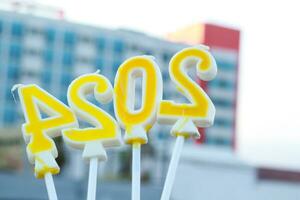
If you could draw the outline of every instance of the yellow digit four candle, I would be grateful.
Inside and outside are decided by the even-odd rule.
[[[22,130],[25,141],[28,143],[27,148],[27,154],[30,162],[35,165],[35,173],[38,178],[42,178],[47,173],[55,174],[59,172],[59,167],[54,158],[57,158],[58,153],[53,140],[50,138],[59,136],[62,129],[76,126],[76,120],[75,116],[71,110],[61,102],[51,95],[36,85],[22,85],[18,87],[18,93],[26,121],[26,123],[22,125]],[[42,114],[41,111],[50,117],[42,118]]]

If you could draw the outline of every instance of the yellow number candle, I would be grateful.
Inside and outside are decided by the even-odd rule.
[[[103,104],[111,101],[113,97],[113,89],[111,84],[107,78],[97,73],[82,75],[72,82],[69,87],[67,96],[69,105],[76,115],[84,121],[95,127],[81,129],[77,128],[71,128],[63,131],[63,137],[66,143],[75,148],[83,149],[83,157],[90,160],[90,167],[88,189],[88,195],[87,199],[90,200],[95,199],[96,193],[97,167],[98,160],[102,161],[107,159],[106,153],[104,147],[109,147],[118,146],[121,144],[120,129],[116,121],[108,114],[100,108],[87,101],[85,96],[89,94],[93,94],[96,100]]]
[[[53,140],[50,138],[60,136],[62,129],[70,127],[76,126],[76,119],[74,114],[68,107],[38,86],[33,84],[31,85],[22,85],[18,87],[18,94],[26,121],[26,123],[22,125],[22,130],[25,141],[28,143],[27,148],[27,154],[30,162],[35,164],[35,173],[38,178],[42,178],[46,173],[57,174],[59,171],[59,167],[56,163],[54,158],[58,155],[56,147]],[[41,111],[50,117],[42,118]]]
[[[77,122],[73,113],[70,109],[54,97],[36,85],[31,85],[17,85],[13,89],[18,89],[18,93],[21,104],[26,121],[26,122],[22,127],[23,136],[27,144],[27,154],[30,162],[35,165],[34,171],[37,178],[45,178],[49,199],[57,199],[56,193],[52,177],[52,174],[58,174],[60,169],[55,160],[58,155],[56,147],[52,138],[60,135],[62,129],[76,126]],[[49,116],[42,118],[42,112]]]
[[[193,47],[189,48],[186,48],[174,55],[170,62],[169,69],[170,78],[180,93],[184,95],[191,103],[189,104],[183,103],[179,103],[169,100],[163,100],[160,104],[158,115],[158,118],[161,123],[174,124],[176,121],[174,132],[177,127],[177,131],[181,131],[185,126],[185,124],[190,124],[192,122],[201,127],[207,127],[213,124],[215,113],[215,107],[210,99],[200,86],[187,75],[187,70],[191,67],[196,67],[197,75],[201,80],[207,81],[213,79],[216,75],[217,71],[216,62],[210,53],[202,47]],[[187,133],[181,133],[187,136]]]
[[[200,136],[195,125],[202,127],[207,127],[213,124],[215,113],[215,108],[211,100],[199,85],[188,76],[187,70],[192,67],[196,67],[197,76],[202,80],[207,81],[211,80],[217,75],[217,68],[215,60],[209,52],[207,47],[203,46],[197,46],[184,49],[173,56],[169,65],[169,73],[172,81],[180,93],[186,97],[191,103],[188,104],[184,103],[178,103],[168,100],[163,100],[160,104],[158,114],[158,118],[161,123],[174,124],[171,130],[171,134],[178,137],[177,138],[170,164],[165,183],[162,195],[161,200],[167,200],[170,196],[173,183],[175,178],[176,168],[178,164],[179,158],[184,141],[184,138],[187,138],[191,136],[198,137]]]
[[[139,143],[143,144],[147,143],[147,137],[146,133],[153,125],[156,119],[158,105],[162,97],[162,80],[160,70],[157,64],[154,62],[153,57],[147,56],[138,56],[126,60],[118,69],[115,79],[115,88],[114,86],[115,97],[114,106],[116,118],[125,130],[125,142],[129,144]],[[143,90],[142,105],[140,109],[134,111],[135,85],[135,79],[141,76],[143,80],[142,85]]]
[[[159,103],[162,97],[162,80],[160,70],[156,63],[154,61],[153,57],[147,56],[139,56],[130,58],[123,63],[122,63],[117,72],[115,79],[114,93],[115,95],[114,108],[117,119],[121,125],[125,130],[125,143],[133,145],[132,158],[132,200],[140,200],[140,145],[147,143],[147,137],[146,133],[153,125],[156,119],[158,103]],[[135,88],[135,81],[138,77],[142,77],[142,83],[143,95],[141,108],[134,110]]]

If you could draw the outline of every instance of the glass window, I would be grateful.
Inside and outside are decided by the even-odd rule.
[[[9,52],[10,58],[15,59],[16,59],[20,58],[22,50],[20,44],[16,43],[12,43],[10,46]]]
[[[218,60],[217,58],[216,62],[219,69],[229,70],[233,70],[235,67],[235,63],[222,60]]]
[[[115,42],[114,40],[113,49],[115,53],[122,53],[124,50],[124,45],[123,41],[120,40],[116,40]]]
[[[47,28],[45,32],[46,41],[49,43],[52,43],[55,39],[55,33],[54,29],[51,28]]]
[[[18,65],[12,64],[11,63],[8,67],[8,71],[7,72],[8,78],[12,79],[14,80],[19,78],[19,70],[17,66]]]
[[[76,37],[74,32],[67,31],[66,33],[65,31],[64,40],[64,44],[67,45],[74,45],[76,38]]]
[[[167,81],[169,79],[169,75],[167,70],[163,70],[165,71],[162,71],[162,77],[163,81]]]
[[[222,118],[224,119],[217,118],[214,120],[214,124],[215,126],[230,127],[232,126],[232,120],[226,119]]]
[[[53,50],[51,49],[46,49],[44,52],[44,61],[49,64],[53,62]]]
[[[205,143],[211,145],[217,145],[230,146],[231,144],[231,140],[229,138],[215,137],[207,135],[207,137],[205,139]]]
[[[233,80],[224,80],[220,79],[216,78],[218,79],[213,80],[208,83],[210,87],[216,88],[220,87],[218,88],[227,89],[234,89],[234,85],[235,86],[233,82],[231,81]]]
[[[67,100],[67,96],[64,92],[62,95],[61,93],[59,100],[61,101],[65,104],[69,103],[68,102]]]
[[[74,58],[72,53],[66,52],[65,52],[63,56],[63,65],[66,66],[72,66],[74,61]]]
[[[105,46],[105,39],[103,38],[97,38],[96,41],[96,46],[98,50],[104,50]]]
[[[96,68],[101,70],[102,69],[103,69],[104,62],[103,58],[96,58],[95,60],[95,64]]]
[[[21,22],[14,22],[13,21],[12,26],[11,32],[12,36],[17,37],[21,37],[23,34],[23,26]]]
[[[41,79],[45,86],[45,84],[50,84],[51,80],[52,75],[51,77],[51,71],[49,70],[44,70],[41,74]]]
[[[3,31],[3,23],[4,22],[0,21],[0,35]]]
[[[68,73],[63,73],[61,77],[61,85],[66,87],[70,84],[72,80],[72,76]]]
[[[108,106],[108,112],[111,116],[115,117],[114,111],[114,107],[112,103],[111,102]]]
[[[113,63],[113,72],[116,73],[119,67],[122,63],[120,60],[114,60]]]
[[[213,103],[218,107],[230,107],[231,109],[233,102],[230,100],[228,100],[216,98],[212,98]]]
[[[17,113],[16,112],[14,108],[13,110],[13,106],[7,106],[9,107],[5,107],[4,112],[4,123],[9,124],[10,124],[16,121],[17,117]]]
[[[219,80],[219,87],[226,89],[232,89],[233,87],[233,83],[231,81],[225,80]]]
[[[11,91],[11,87],[14,85],[8,85],[5,91],[5,98],[7,102],[14,102],[14,101]]]
[[[164,53],[162,54],[162,58],[164,62],[165,63],[169,63],[169,62],[171,58],[171,54],[169,53]]]

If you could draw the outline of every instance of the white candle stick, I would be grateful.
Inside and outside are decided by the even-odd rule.
[[[90,159],[89,174],[88,187],[87,200],[95,200],[96,198],[96,194],[97,178],[98,160],[98,158],[96,157]]]
[[[176,172],[180,157],[184,142],[184,137],[182,136],[178,136],[176,140],[176,141],[172,155],[168,170],[164,186],[161,198],[161,200],[169,200],[170,198],[171,193],[175,178]]]
[[[46,173],[44,177],[45,182],[47,190],[49,200],[57,200],[57,196],[55,186],[53,180],[52,174],[50,173]]]
[[[140,164],[141,154],[140,156],[141,150],[141,144],[137,143],[132,145],[132,198],[130,199],[135,200],[140,200]]]

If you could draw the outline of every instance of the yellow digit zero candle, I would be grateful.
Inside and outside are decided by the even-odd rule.
[[[67,96],[69,105],[78,117],[84,121],[95,127],[81,129],[77,128],[64,129],[63,136],[66,143],[75,148],[84,149],[83,156],[86,159],[97,157],[101,160],[106,160],[106,155],[105,150],[102,148],[106,147],[119,146],[121,143],[121,138],[120,129],[114,118],[113,118],[103,110],[86,100],[86,95],[93,94],[96,100],[103,104],[112,101],[113,95],[113,89],[111,84],[107,78],[97,73],[81,75],[71,83],[69,87]]]
[[[156,119],[158,105],[162,97],[162,80],[160,70],[158,66],[154,61],[153,57],[147,56],[137,56],[128,59],[123,63],[122,63],[117,72],[115,79],[114,93],[115,97],[114,105],[115,115],[120,124],[125,130],[125,142],[129,144],[140,143],[138,144],[143,144],[147,143],[147,137],[146,133],[153,125]],[[143,94],[141,108],[136,110],[134,109],[135,87],[135,78],[142,77],[142,88]]]
[[[155,62],[153,57],[147,56],[137,56],[128,59],[124,62],[121,65],[118,69],[115,79],[114,94],[114,109],[116,118],[120,124],[125,130],[125,142],[132,145],[132,199],[136,200],[140,199],[140,169],[141,149],[141,145],[147,143],[147,132],[153,125],[156,119],[158,105],[162,97],[162,80],[159,68]],[[142,97],[141,106],[139,109],[135,109],[135,90],[137,78],[142,78]]]
[[[56,174],[59,173],[59,167],[54,159],[59,155],[53,140],[50,138],[60,136],[62,129],[76,126],[77,122],[74,114],[68,107],[51,95],[36,85],[32,84],[30,85],[19,85],[17,89],[22,108],[26,121],[26,122],[22,127],[23,136],[27,144],[27,154],[30,162],[35,165],[35,176],[42,179],[46,173]],[[42,112],[49,116],[43,118],[42,119]]]

